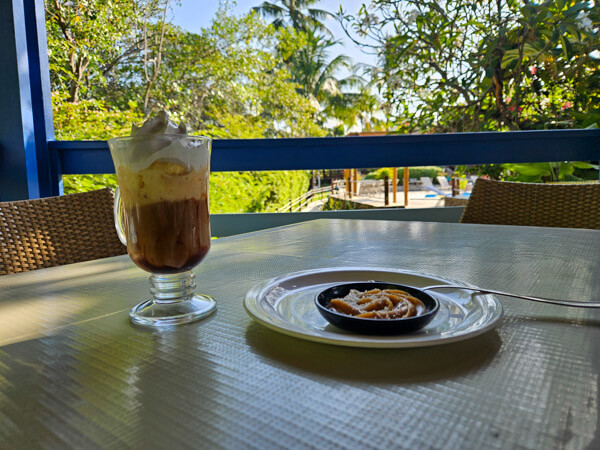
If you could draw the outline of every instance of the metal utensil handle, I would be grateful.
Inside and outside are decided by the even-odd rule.
[[[488,289],[474,288],[458,285],[436,285],[420,288],[419,289],[423,291],[438,289],[446,289],[448,288],[466,290],[479,292],[483,294],[493,294],[534,301],[544,303],[571,307],[590,308],[600,308],[600,303],[578,302],[562,300],[551,299],[540,297],[535,297],[515,294],[493,290]]]

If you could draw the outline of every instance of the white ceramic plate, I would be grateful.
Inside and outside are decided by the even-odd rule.
[[[314,270],[292,273],[266,281],[255,286],[247,294],[244,301],[244,306],[249,315],[260,323],[276,331],[295,337],[318,342],[344,346],[380,348],[401,348],[430,346],[453,342],[476,336],[494,328],[502,317],[502,305],[493,295],[484,295],[458,289],[446,290],[442,293],[427,291],[440,301],[440,309],[431,322],[424,328],[414,333],[396,336],[374,336],[354,334],[334,327],[321,316],[314,305],[314,297],[321,291],[333,285],[342,283],[374,280],[397,283],[417,287],[423,287],[442,284],[462,284],[457,281],[421,273],[400,270],[380,268],[326,268]]]

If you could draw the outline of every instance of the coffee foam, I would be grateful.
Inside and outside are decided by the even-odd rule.
[[[164,201],[177,201],[189,199],[196,199],[200,200],[208,196],[208,166],[206,165],[197,170],[190,166],[170,160],[155,161],[148,167],[138,171],[124,165],[118,166],[116,170],[123,203],[125,207],[135,206],[141,206]]]

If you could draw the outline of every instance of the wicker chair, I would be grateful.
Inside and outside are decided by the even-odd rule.
[[[479,178],[476,182],[460,221],[462,223],[470,223],[574,228],[600,229],[600,184],[546,184],[524,183],[492,181]]]
[[[126,247],[119,241],[114,227],[113,214],[113,194],[109,188],[91,192],[39,199],[0,203],[0,275],[20,272],[118,255],[126,253]]]

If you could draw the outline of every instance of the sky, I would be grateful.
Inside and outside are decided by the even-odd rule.
[[[209,26],[216,13],[220,0],[180,0],[180,5],[173,6],[173,23],[190,32],[197,32],[202,28]],[[359,62],[373,65],[377,62],[375,56],[366,54],[353,44],[346,36],[339,24],[335,20],[325,22],[336,38],[342,40],[343,44],[332,48],[332,58],[342,53],[352,58],[355,63]],[[353,15],[357,13],[362,4],[368,0],[323,0],[314,7],[337,13],[342,3],[346,12]],[[247,12],[253,7],[261,4],[263,0],[238,0],[232,10],[235,15],[241,15]]]

